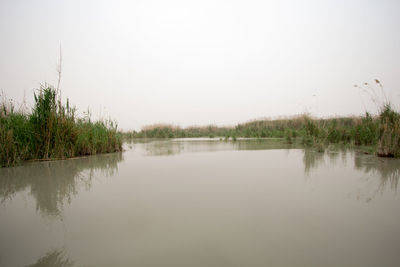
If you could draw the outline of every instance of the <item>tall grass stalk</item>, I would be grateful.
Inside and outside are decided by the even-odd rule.
[[[63,105],[57,90],[50,86],[44,85],[34,93],[34,106],[30,112],[25,112],[21,110],[16,110],[13,103],[4,98],[0,104],[0,166],[10,166],[26,160],[38,160],[61,159],[78,156],[120,151],[122,147],[122,143],[120,135],[117,131],[117,126],[114,122],[105,120],[91,123],[90,118],[78,118],[76,115],[76,109],[70,106],[69,100]]]

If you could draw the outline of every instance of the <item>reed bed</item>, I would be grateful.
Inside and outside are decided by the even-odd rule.
[[[213,125],[207,126],[195,126],[184,128],[166,124],[160,124],[144,127],[141,131],[124,133],[124,137],[129,138],[172,138],[195,137],[219,137],[225,140],[231,140],[235,141],[238,137],[255,138],[285,138],[287,143],[300,142],[307,146],[313,146],[319,151],[324,151],[326,145],[333,144],[349,144],[362,148],[366,154],[372,151],[377,155],[383,157],[400,157],[400,114],[393,106],[390,102],[381,83],[377,78],[372,84],[366,82],[361,85],[355,85],[354,87],[367,94],[375,105],[377,112],[375,115],[366,111],[364,116],[335,117],[322,119],[313,117],[308,114],[303,114],[296,116],[277,119],[267,119],[255,120],[239,124],[233,127],[218,127]]]
[[[307,146],[313,146],[323,151],[325,146],[329,144],[347,144],[367,148],[366,151],[374,151],[378,156],[387,157],[400,157],[400,114],[389,104],[385,104],[378,115],[372,115],[367,112],[363,116],[337,117],[323,119],[315,118],[309,115],[305,114],[289,118],[273,120],[266,119],[262,120],[255,120],[237,125],[233,127],[201,126],[195,126],[184,128],[177,126],[165,124],[158,124],[145,127],[139,132],[134,132],[123,133],[126,138],[174,138],[197,137],[219,137],[225,140],[229,139],[234,140],[239,137],[250,138],[284,138],[288,143],[299,142]]]
[[[120,151],[122,148],[122,140],[120,135],[117,131],[117,126],[113,121],[107,120],[92,122],[89,117],[79,119],[76,115],[76,109],[70,106],[69,100],[63,105],[57,90],[50,86],[44,85],[34,95],[34,106],[29,113],[23,109],[16,110],[13,102],[3,98],[0,104],[0,166],[5,167],[14,165],[27,160],[41,160],[62,159],[79,156]]]

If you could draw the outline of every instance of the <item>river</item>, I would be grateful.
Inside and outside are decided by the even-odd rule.
[[[347,149],[333,148],[323,153],[285,144],[277,140],[253,140],[223,141],[215,139],[174,139],[132,142],[124,144],[125,151],[121,153],[107,154],[60,161],[27,163],[17,167],[0,169],[0,266],[255,266],[400,266],[400,201],[398,185],[400,174],[400,160],[379,158]]]

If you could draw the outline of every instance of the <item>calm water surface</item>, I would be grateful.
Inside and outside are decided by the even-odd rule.
[[[398,183],[400,175],[400,160],[383,159],[350,151],[338,150],[321,153],[312,150],[290,147],[274,140],[242,140],[231,142],[204,139],[190,140],[155,141],[127,144],[125,152],[63,161],[34,163],[12,168],[0,169],[0,266],[263,266],[400,266],[400,199],[398,195]]]

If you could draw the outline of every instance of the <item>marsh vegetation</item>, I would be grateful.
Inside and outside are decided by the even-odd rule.
[[[58,90],[46,84],[34,93],[34,105],[32,109],[27,112],[27,108],[16,109],[15,104],[4,97],[0,103],[0,166],[10,166],[26,160],[39,160],[62,159],[79,156],[120,151],[122,147],[122,142],[120,136],[117,131],[117,124],[111,120],[91,121],[90,116],[79,118],[76,114],[76,109],[70,105],[68,100],[63,104]]]
[[[236,125],[235,127],[223,127],[211,126],[182,128],[177,126],[159,124],[145,127],[139,132],[131,132],[123,134],[128,138],[174,138],[197,137],[219,137],[224,140],[231,140],[235,141],[238,137],[247,138],[284,138],[289,145],[296,142],[308,146],[313,146],[321,150],[328,144],[341,144],[358,146],[366,151],[376,152],[377,156],[394,157],[400,157],[400,115],[389,105],[385,105],[379,115],[374,116],[367,112],[364,116],[355,117],[339,117],[323,119],[314,118],[306,114],[290,118],[273,120],[258,120]]]
[[[218,138],[226,141],[230,140],[235,141],[239,138],[282,138],[289,144],[297,143],[302,145],[315,147],[318,151],[323,152],[328,144],[342,144],[360,147],[365,153],[373,153],[382,157],[400,157],[400,114],[389,102],[380,81],[374,80],[381,92],[379,98],[376,90],[367,83],[362,86],[355,86],[370,94],[377,109],[377,114],[367,112],[362,116],[334,117],[330,118],[317,118],[307,114],[278,119],[260,119],[238,124],[231,127],[227,126],[223,127],[213,125],[203,126],[193,126],[185,128],[166,124],[158,124],[146,126],[140,131],[118,132],[117,123],[111,120],[92,121],[89,115],[82,117],[76,116],[76,110],[68,101],[64,104],[61,99],[59,90],[46,84],[34,93],[34,105],[32,109],[22,108],[17,109],[14,103],[3,96],[0,105],[0,166],[11,166],[26,160],[41,160],[62,159],[80,156],[122,151],[122,137],[128,140],[134,138],[190,138],[201,137]]]
[[[288,144],[300,143],[306,146],[313,146],[320,152],[324,151],[326,146],[330,144],[340,144],[356,146],[363,150],[366,153],[374,153],[379,156],[384,157],[400,157],[400,114],[389,101],[384,90],[382,85],[379,80],[374,80],[374,87],[367,83],[360,86],[355,86],[368,94],[378,111],[374,114],[366,111],[364,116],[351,116],[324,118],[317,118],[307,114],[303,114],[286,118],[278,119],[267,119],[255,120],[238,124],[232,127],[219,127],[214,125],[202,126],[194,126],[183,128],[177,126],[165,124],[158,124],[146,126],[139,132],[132,131],[123,134],[127,139],[132,138],[175,138],[198,137],[218,137],[222,140],[236,140],[240,137],[245,138],[284,138]]]

